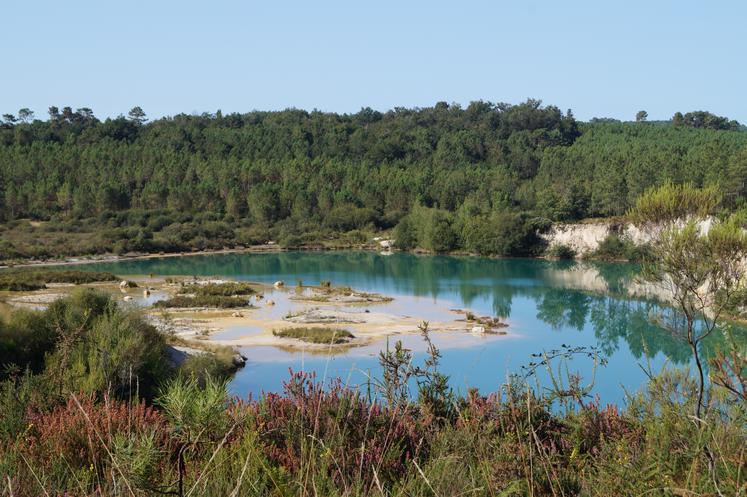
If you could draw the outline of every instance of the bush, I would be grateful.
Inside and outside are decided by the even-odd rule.
[[[237,369],[233,362],[233,358],[234,352],[230,349],[224,352],[214,351],[189,355],[179,367],[179,375],[186,378],[195,378],[200,384],[204,384],[207,378],[227,379]]]
[[[546,255],[551,258],[567,260],[568,259],[574,259],[576,256],[576,252],[570,247],[566,245],[561,244],[559,245],[555,245],[551,247],[546,251]]]
[[[251,307],[247,300],[244,298],[232,296],[212,295],[201,295],[192,297],[183,295],[178,295],[168,299],[155,302],[153,306],[157,308],[228,308]]]
[[[166,366],[164,351],[165,344],[163,336],[134,311],[119,309],[109,296],[91,289],[80,289],[70,296],[53,302],[46,311],[15,311],[7,322],[0,322],[0,364],[3,372],[26,369],[43,374],[47,382],[54,386],[56,393],[75,392],[99,393],[107,391],[119,396],[130,396],[139,393],[147,397],[153,394],[155,385],[172,373]]]
[[[542,247],[541,241],[537,235],[537,227],[534,220],[523,214],[508,212],[500,212],[489,215],[475,216],[468,219],[463,227],[463,235],[466,250],[483,255],[516,256],[536,255]]]
[[[452,226],[452,217],[450,213],[444,210],[416,205],[409,216],[407,217],[409,224],[395,230],[395,237],[404,236],[403,242],[397,242],[398,246],[412,245],[439,253],[451,251],[458,247],[458,237]],[[409,238],[414,235],[417,242],[413,245]],[[412,234],[404,233],[405,228]]]
[[[50,326],[42,313],[24,310],[17,310],[11,314],[7,321],[0,320],[0,371],[0,378],[3,378],[13,365],[20,369],[29,368],[33,372],[40,372],[44,366],[44,356],[53,349],[57,336],[55,330]]]
[[[169,445],[168,428],[162,415],[153,408],[141,402],[130,403],[107,398],[105,403],[97,402],[95,396],[87,395],[68,399],[66,403],[49,412],[33,411],[27,418],[27,430],[21,451],[38,473],[46,475],[45,490],[54,495],[65,495],[66,491],[87,484],[93,489],[97,482],[107,478],[107,466],[114,448],[114,438],[125,438],[133,441],[145,437],[151,439],[159,451],[166,451]],[[124,465],[120,458],[119,470],[124,470]]]
[[[362,244],[366,243],[369,238],[369,236],[361,230],[355,229],[345,233],[340,236],[340,240],[346,243],[354,245],[358,244]]]
[[[450,217],[444,214],[436,214],[425,227],[424,232],[424,239],[423,243],[424,247],[429,249],[437,253],[441,253],[448,252],[457,248],[458,244],[457,236],[452,227]]]
[[[106,295],[86,288],[71,297],[54,302],[44,314],[45,320],[58,333],[55,350],[47,355],[45,372],[62,390],[74,392],[100,392],[107,391],[125,397],[135,395],[137,390],[146,397],[152,395],[158,382],[170,375],[165,358],[165,338],[135,311],[121,309]]]
[[[65,269],[67,270],[48,269],[13,269],[0,271],[0,290],[13,291],[31,291],[46,288],[45,283],[62,283],[85,284],[99,282],[115,281],[117,278],[114,274],[106,272],[99,272]]]
[[[393,233],[396,248],[403,250],[410,250],[415,248],[417,244],[417,233],[415,228],[409,217],[404,217],[396,226]]]
[[[369,224],[373,223],[377,220],[378,216],[375,210],[368,208],[362,208],[352,205],[344,205],[333,208],[325,217],[325,224],[331,228],[343,232],[362,228]]]
[[[196,284],[187,285],[180,290],[180,293],[193,293],[197,296],[203,297],[206,296],[223,296],[225,297],[243,295],[252,295],[256,293],[251,284],[240,282],[227,282],[223,283],[211,283],[202,285]]]
[[[321,344],[341,344],[346,343],[353,339],[355,335],[344,329],[321,327],[311,327],[307,328],[301,327],[294,328],[288,328],[280,330],[273,330],[273,335],[278,337],[298,339],[305,342]]]
[[[642,262],[649,256],[650,251],[647,245],[637,246],[631,241],[616,234],[610,234],[600,243],[597,249],[586,256],[590,259],[605,261],[619,261]]]
[[[280,239],[279,243],[280,247],[289,249],[293,249],[298,248],[304,245],[304,241],[303,238],[297,235],[291,234],[292,235],[287,235]]]
[[[139,394],[146,397],[152,396],[159,381],[169,376],[170,372],[166,365],[164,352],[165,342],[164,338],[154,327],[143,320],[141,316],[131,311],[116,310],[106,313],[94,321],[85,337],[69,352],[67,358],[59,354],[67,353],[61,350],[51,355],[48,360],[48,367],[64,369],[63,377],[69,391],[93,393],[108,391],[121,398],[128,398]]]

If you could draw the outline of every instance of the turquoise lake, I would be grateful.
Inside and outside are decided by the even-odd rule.
[[[593,264],[525,259],[494,259],[469,257],[425,256],[397,253],[391,255],[352,252],[288,252],[261,254],[223,254],[134,260],[80,266],[88,269],[110,271],[120,275],[155,275],[212,276],[270,283],[281,279],[293,285],[299,278],[307,285],[330,279],[334,285],[348,285],[356,289],[390,295],[417,313],[418,309],[470,309],[481,315],[499,316],[509,324],[506,337],[461,337],[433,335],[433,340],[442,351],[441,371],[449,375],[452,387],[463,394],[472,386],[487,394],[496,391],[510,374],[520,374],[535,354],[567,346],[595,347],[608,364],[596,369],[594,393],[604,402],[623,402],[627,391],[639,390],[647,378],[643,368],[689,367],[691,354],[687,344],[658,323],[673,312],[653,300],[628,296],[638,268],[631,264]],[[290,370],[314,372],[319,380],[339,377],[346,383],[367,389],[367,378],[381,378],[378,353],[387,343],[383,341],[337,354],[299,352],[264,346],[241,349],[248,358],[247,366],[238,372],[230,385],[231,392],[242,397],[281,390]],[[389,337],[390,344],[399,338],[415,353],[415,362],[422,363],[424,356],[422,337],[415,335]],[[567,362],[570,369],[590,380],[594,372],[593,361],[584,355]],[[723,337],[720,330],[703,344],[706,356]],[[740,337],[746,336],[743,329],[736,330]]]

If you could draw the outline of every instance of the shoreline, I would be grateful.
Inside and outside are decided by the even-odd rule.
[[[29,260],[17,263],[0,263],[0,270],[7,269],[35,267],[64,266],[70,266],[103,263],[113,263],[127,261],[196,256],[247,253],[251,254],[258,253],[274,253],[299,251],[306,252],[332,252],[349,250],[367,252],[377,252],[376,247],[354,246],[339,248],[322,247],[318,248],[284,248],[274,244],[266,244],[264,245],[255,245],[243,248],[232,248],[209,250],[201,250],[186,252],[152,253],[141,253],[120,255],[110,254],[105,255],[71,256],[61,260],[57,259]]]
[[[284,350],[329,352],[335,354],[384,342],[390,336],[410,336],[420,334],[419,324],[429,321],[429,331],[434,334],[465,337],[497,338],[505,336],[508,325],[490,317],[481,317],[485,322],[465,319],[469,309],[455,309],[420,301],[414,297],[394,297],[357,291],[348,287],[292,286],[276,286],[265,283],[249,282],[256,293],[246,297],[246,306],[229,309],[209,307],[175,308],[158,308],[153,306],[157,301],[170,299],[184,292],[184,284],[194,284],[196,280],[187,277],[141,276],[128,277],[137,287],[121,287],[118,281],[87,284],[53,284],[44,289],[20,292],[2,292],[3,307],[44,309],[53,301],[69,294],[72,290],[81,286],[99,289],[110,294],[114,301],[140,308],[154,326],[175,340],[173,344],[209,352],[212,347],[228,347],[237,352],[246,347],[271,346]],[[275,331],[292,328],[320,328],[344,330],[353,334],[350,340],[340,343],[314,343],[300,339],[276,336]],[[224,281],[204,278],[200,282],[218,284]]]
[[[615,264],[633,264],[626,259],[604,260],[586,259],[581,258],[565,259],[541,255],[531,256],[507,256],[485,255],[460,251],[438,253],[423,249],[403,250],[395,249],[383,250],[372,245],[361,245],[341,247],[308,247],[286,248],[275,245],[254,245],[243,248],[204,250],[185,252],[153,253],[142,253],[119,255],[114,254],[82,256],[71,256],[61,260],[57,259],[31,260],[15,263],[0,263],[0,270],[20,268],[62,266],[73,266],[103,263],[110,263],[154,259],[229,254],[252,254],[294,252],[341,252],[345,251],[392,254],[403,253],[418,256],[437,256],[467,258],[481,258],[495,260],[541,260],[555,262],[595,262]]]

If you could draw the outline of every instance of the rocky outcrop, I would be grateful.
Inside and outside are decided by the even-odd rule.
[[[556,223],[547,231],[540,235],[545,241],[549,249],[558,246],[566,246],[570,248],[579,256],[595,251],[608,236],[615,235],[636,245],[642,245],[650,242],[652,238],[650,234],[625,221],[615,220],[605,220],[576,223]],[[710,218],[698,223],[702,232],[707,233],[715,220]]]
[[[619,232],[620,226],[612,223],[603,221],[601,222],[592,222],[573,224],[559,223],[554,225],[546,232],[541,235],[547,243],[548,248],[560,246],[565,246],[571,249],[578,255],[582,255],[596,250],[604,239],[608,237],[611,233]]]

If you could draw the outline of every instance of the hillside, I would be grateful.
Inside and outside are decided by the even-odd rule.
[[[241,114],[183,115],[148,122],[138,107],[127,117],[99,121],[90,109],[50,108],[49,118],[43,122],[23,111],[18,118],[9,114],[0,128],[0,185],[1,259],[129,251],[166,252],[263,243],[271,238],[286,246],[300,246],[335,239],[344,245],[365,242],[370,233],[396,227],[404,248],[419,247],[436,251],[464,250],[481,254],[514,255],[537,251],[536,229],[553,222],[622,215],[643,190],[667,181],[720,185],[728,209],[738,208],[747,190],[747,134],[737,123],[706,113],[689,113],[669,123],[577,122],[571,113],[531,100],[518,105],[473,102],[465,108],[441,102],[430,108],[396,109],[383,113],[366,108],[353,115],[293,110]]]

